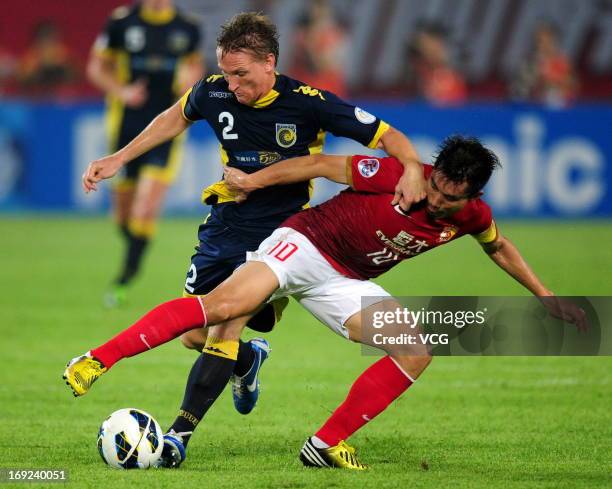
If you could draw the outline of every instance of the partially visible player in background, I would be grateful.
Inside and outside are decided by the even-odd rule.
[[[178,97],[203,76],[203,60],[199,51],[200,39],[199,26],[176,9],[172,0],[143,0],[135,5],[117,8],[111,15],[104,30],[94,44],[87,67],[87,76],[92,83],[107,94],[107,125],[110,151],[114,152],[123,147],[144,129],[158,114],[175,103]],[[125,252],[120,272],[105,297],[105,303],[109,308],[125,303],[127,286],[138,273],[147,247],[155,232],[156,224],[167,190],[177,174],[184,134],[136,158],[127,165],[113,187],[113,202],[115,219],[125,240]]]

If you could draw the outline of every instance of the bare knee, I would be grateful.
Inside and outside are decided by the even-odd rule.
[[[418,378],[427,367],[428,367],[432,360],[432,355],[422,354],[424,355],[402,356],[391,355],[392,357],[402,369],[406,373],[413,379]]]
[[[235,298],[231,298],[225,293],[221,293],[218,289],[205,297],[202,302],[206,311],[207,319],[210,326],[229,322],[242,316],[249,311],[244,311],[242,306]]]
[[[433,357],[430,355],[425,355],[427,356],[419,357],[421,364],[422,370],[424,370],[429,366],[432,361]]]
[[[181,335],[180,338],[181,343],[187,348],[199,351],[203,351],[202,350],[206,342],[206,334],[204,334],[198,330],[191,330]]]
[[[132,210],[130,215],[130,219],[150,224],[154,224],[157,220],[158,214],[157,210],[149,207],[146,203],[141,205],[136,205]]]
[[[156,221],[162,206],[167,187],[166,185],[154,180],[142,178],[139,183],[131,210],[131,217],[143,221]]]
[[[134,196],[134,191],[132,190],[130,191],[115,191],[113,197],[114,217],[117,224],[121,226],[127,226],[129,221],[130,216],[131,208]]]

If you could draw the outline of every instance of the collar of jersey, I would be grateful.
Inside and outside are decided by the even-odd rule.
[[[140,17],[146,22],[151,24],[158,25],[169,23],[175,17],[176,11],[174,8],[170,8],[159,11],[153,10],[142,6],[139,13]]]
[[[278,97],[281,93],[277,90],[279,87],[279,82],[280,80],[277,72],[275,83],[273,88],[264,96],[259,99],[253,104],[252,108],[263,108],[268,106],[272,104]]]

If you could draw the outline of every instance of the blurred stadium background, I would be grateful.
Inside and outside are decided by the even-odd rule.
[[[604,0],[439,0],[423,2],[405,0],[303,1],[178,0],[178,5],[201,17],[207,72],[216,72],[214,48],[219,25],[236,12],[252,9],[266,11],[279,26],[281,38],[280,71],[342,94],[395,125],[413,138],[423,159],[429,160],[438,142],[445,136],[457,132],[479,136],[497,151],[505,166],[489,187],[489,198],[498,216],[529,218],[570,218],[611,217],[609,158],[612,153],[612,2]],[[105,192],[86,196],[80,190],[80,175],[89,161],[106,153],[102,97],[87,81],[83,72],[88,52],[110,11],[124,0],[102,0],[91,4],[66,0],[24,0],[4,10],[0,18],[0,211],[26,211],[103,212],[109,203]],[[193,126],[184,157],[183,170],[167,201],[168,212],[203,214],[199,199],[201,188],[221,175],[217,144],[205,123]],[[52,69],[37,61],[35,34],[50,26],[69,54]],[[364,152],[358,145],[328,137],[327,153]],[[547,55],[542,38],[546,23],[558,51]],[[317,200],[328,197],[333,187],[317,185]]]
[[[396,486],[399,479],[426,486],[485,487],[606,487],[611,469],[609,456],[611,391],[609,358],[504,358],[436,359],[420,384],[355,440],[367,460],[383,468],[358,481],[350,474],[319,474],[301,470],[294,455],[301,442],[345,395],[346,388],[371,359],[359,357],[358,348],[332,336],[294,303],[281,327],[269,336],[275,352],[265,374],[262,404],[250,417],[239,417],[224,398],[193,445],[189,465],[178,474],[108,475],[95,454],[94,439],[99,422],[116,408],[132,405],[152,411],[164,426],[173,418],[193,356],[174,343],[126,363],[97,385],[94,393],[73,403],[59,377],[64,361],[115,333],[157,303],[179,295],[199,222],[207,213],[199,201],[201,189],[221,176],[217,141],[203,122],[191,128],[180,175],[167,200],[165,219],[126,309],[105,312],[100,301],[119,257],[119,238],[108,214],[108,184],[92,196],[81,193],[80,177],[88,162],[106,153],[102,96],[85,81],[84,68],[89,50],[111,10],[126,1],[20,0],[0,12],[0,308],[1,356],[8,367],[0,371],[0,436],[4,463],[25,467],[68,466],[76,488],[146,481],[150,488],[200,484],[205,469],[208,483],[250,487]],[[216,73],[214,47],[219,25],[238,11],[260,10],[270,15],[282,33],[279,70],[322,88],[330,88],[401,129],[414,140],[424,161],[430,160],[440,139],[454,132],[479,136],[499,154],[504,166],[488,187],[487,196],[507,233],[550,287],[560,294],[611,295],[612,231],[611,159],[612,151],[612,6],[611,0],[348,0],[313,1],[177,0],[177,5],[201,17],[207,72]],[[379,281],[392,292],[409,295],[522,294],[521,288],[492,267],[473,243],[462,241],[398,268]],[[34,38],[61,44],[64,55],[45,67]],[[328,135],[326,152],[347,154],[369,150]],[[315,202],[331,196],[338,188],[318,181]],[[28,428],[15,435],[15,424],[29,409]],[[258,473],[258,480],[242,478],[238,467]],[[251,436],[264,448],[254,454]],[[126,388],[126,378],[142,384]]]

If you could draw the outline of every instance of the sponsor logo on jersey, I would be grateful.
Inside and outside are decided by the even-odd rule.
[[[180,30],[175,31],[171,32],[168,38],[168,43],[169,49],[177,53],[182,53],[187,49],[189,42],[189,38],[185,32]]]
[[[456,234],[458,230],[458,228],[454,226],[446,226],[441,232],[437,240],[440,243],[449,241]]]
[[[127,50],[131,52],[136,52],[140,51],[144,48],[145,44],[145,29],[141,26],[132,26],[125,30],[125,45]]]
[[[366,124],[371,124],[376,121],[376,117],[368,112],[356,106],[354,112],[356,117],[361,123]]]
[[[258,153],[254,152],[234,152],[233,155],[233,159],[237,162],[243,164],[252,164],[259,163],[259,157]],[[254,165],[249,165],[252,166]]]
[[[360,174],[365,178],[370,178],[376,174],[379,170],[380,164],[378,159],[370,158],[366,158],[368,159],[363,159],[358,162],[358,169]]]
[[[320,99],[325,101],[325,99],[323,95],[320,90],[311,87],[307,85],[303,85],[292,91],[296,93],[301,93],[308,96],[318,96]]]
[[[265,166],[275,163],[283,159],[282,155],[276,152],[262,151],[233,151],[229,153],[230,161],[236,165],[231,165],[241,168],[247,167],[255,169],[260,169]]]
[[[281,160],[282,156],[278,153],[276,152],[272,152],[260,151],[259,154],[259,162],[263,165],[269,165]]]
[[[218,98],[223,99],[230,98],[234,96],[234,94],[230,92],[218,91],[209,91],[208,93],[209,97],[214,98]]]
[[[276,140],[279,145],[284,148],[288,148],[294,145],[297,140],[297,129],[295,124],[288,124],[276,123]]]
[[[388,238],[381,230],[377,230],[376,233],[377,237],[385,246],[396,252],[411,256],[424,252],[429,248],[429,243],[424,239],[420,239],[413,235],[402,230],[393,238]],[[387,254],[387,248],[382,251],[369,254],[368,256],[382,256]]]

